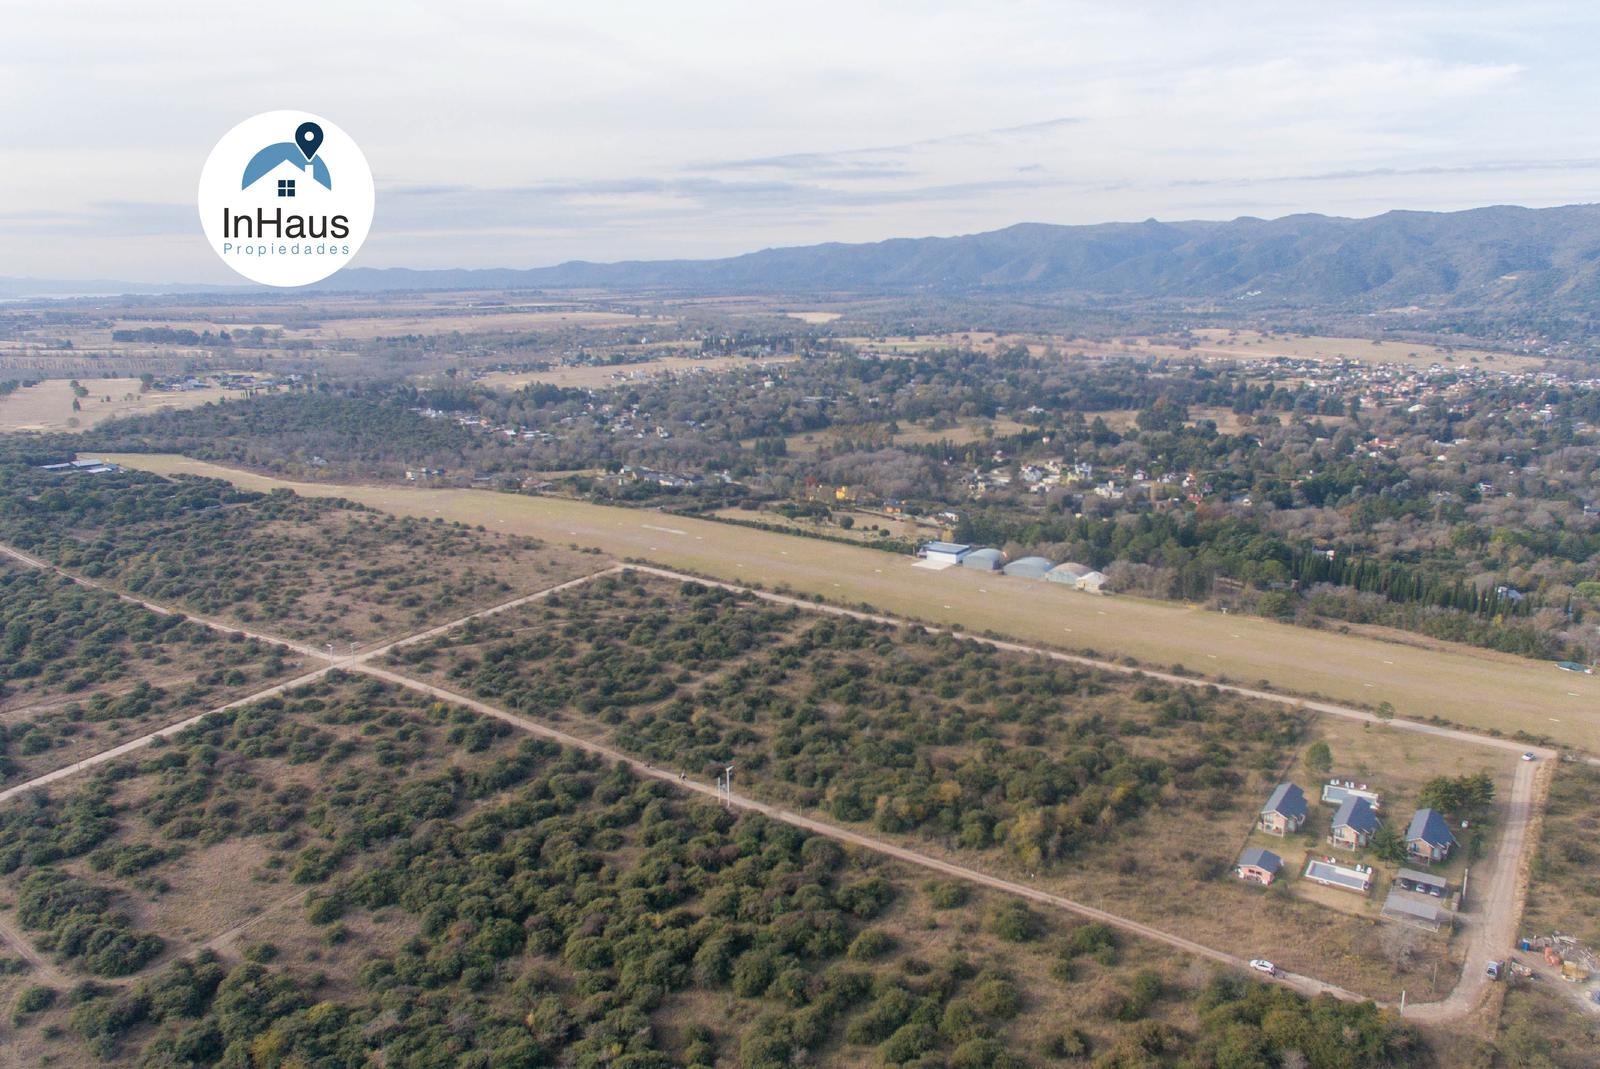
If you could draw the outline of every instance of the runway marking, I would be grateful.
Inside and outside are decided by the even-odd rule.
[[[650,524],[641,524],[640,526],[645,529],[678,535],[685,535],[687,532],[683,530],[667,527]]]

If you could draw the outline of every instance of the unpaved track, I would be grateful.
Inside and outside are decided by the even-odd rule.
[[[471,621],[505,612],[593,580],[622,571],[623,566],[614,566],[488,607],[438,626],[405,636],[352,656],[329,658],[326,654],[307,647],[302,649],[284,640],[268,635],[260,635],[261,641],[287,646],[324,663],[322,667],[236,699],[174,723],[166,725],[80,760],[0,791],[0,803],[25,792],[77,774],[147,746],[159,738],[171,737],[211,715],[271,697],[315,681],[333,670],[355,668],[367,660],[382,657],[399,648],[442,635]],[[88,587],[108,591],[153,611],[171,614],[164,606],[124,594],[46,563],[30,560],[31,565],[56,572]],[[0,545],[0,552],[14,555],[15,551]]]
[[[1464,940],[1465,964],[1462,979],[1442,1001],[1408,1005],[1407,1017],[1420,1020],[1447,1021],[1469,1014],[1490,982],[1485,971],[1488,960],[1505,958],[1514,944],[1526,894],[1533,845],[1529,840],[1529,829],[1534,819],[1535,797],[1542,803],[1553,768],[1552,762],[1519,763],[1502,833],[1502,840],[1489,865],[1474,866],[1470,871],[1467,900],[1460,918],[1465,928]]]
[[[1080,902],[923,854],[858,832],[737,795],[722,795],[715,787],[652,766],[623,753],[456,692],[374,665],[373,661],[401,647],[442,635],[475,619],[501,613],[602,577],[630,569],[670,580],[698,583],[809,611],[900,627],[920,626],[893,617],[834,606],[640,564],[618,565],[523,596],[347,657],[332,657],[266,634],[252,635],[326,661],[324,668],[222,706],[229,709],[306,683],[337,668],[355,671],[471,708],[528,732],[623,763],[638,772],[824,836],[908,863],[1098,920],[1116,928],[1228,966],[1248,967],[1242,958]],[[1464,1017],[1476,1006],[1488,983],[1480,962],[1509,947],[1520,913],[1521,878],[1533,849],[1527,835],[1536,781],[1534,762],[1518,767],[1502,841],[1490,873],[1474,878],[1471,896],[1484,908],[1468,912],[1467,962],[1456,988],[1442,1001],[1408,1004],[1407,1017],[1439,1023]],[[1411,720],[1385,720],[1362,710],[1327,702],[1305,700],[1236,685],[1223,684],[934,627],[925,627],[928,632],[954,634],[995,648],[1190,687],[1214,688],[1228,693],[1419,733],[1519,752],[1530,749],[1520,744]],[[113,759],[190,726],[215,710],[195,716],[1,792],[0,801]],[[168,608],[121,592],[1,545],[0,552],[34,566],[57,572],[85,586],[106,590],[155,612],[170,613]],[[1284,973],[1278,980],[1306,994],[1326,993],[1353,1000],[1364,996],[1307,976]],[[1556,752],[1533,746],[1532,751],[1548,762]],[[221,623],[196,619],[220,630],[239,631]]]
[[[141,606],[154,613],[164,616],[179,615],[195,623],[225,634],[237,634],[291,649],[303,655],[328,659],[326,654],[308,645],[288,639],[202,616],[175,610],[76,574],[68,570],[9,546],[0,545],[0,554],[32,567],[52,572],[82,586],[111,593],[127,602]]]
[[[4,915],[0,913],[0,941],[14,949],[35,970],[35,979],[46,984],[60,988],[66,988],[71,986],[72,981],[34,948],[31,942],[24,937],[10,922]]]
[[[0,791],[0,803],[27,791],[38,788],[98,766],[149,745],[157,739],[171,737],[211,715],[270,697],[314,681],[333,669],[333,664],[312,671],[160,728],[73,763]]]

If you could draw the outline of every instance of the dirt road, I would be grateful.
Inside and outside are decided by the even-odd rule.
[[[334,669],[332,664],[317,669],[160,728],[97,753],[91,756],[0,791],[0,803],[20,794],[81,773],[147,746],[157,739],[173,736],[213,714],[262,700],[314,681]]]
[[[34,977],[38,982],[64,989],[69,987],[72,981],[34,948],[31,942],[18,931],[4,914],[0,914],[0,942],[5,944],[31,965],[34,971]]]
[[[154,613],[164,616],[180,615],[190,621],[225,634],[238,634],[288,648],[301,655],[329,659],[325,652],[296,641],[190,613],[178,611],[83,577],[12,547],[0,545],[0,554],[31,567],[53,572],[79,585],[113,594],[122,600],[142,607]]]
[[[1514,944],[1527,890],[1527,870],[1533,851],[1528,833],[1537,799],[1542,801],[1554,766],[1549,762],[1521,762],[1518,766],[1499,846],[1488,865],[1475,866],[1469,873],[1468,897],[1458,918],[1465,927],[1463,949],[1466,962],[1460,982],[1442,1001],[1407,1005],[1407,1018],[1431,1021],[1453,1020],[1469,1013],[1492,981],[1487,978],[1486,965],[1492,959],[1505,959]]]

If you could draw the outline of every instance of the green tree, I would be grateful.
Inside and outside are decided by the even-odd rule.
[[[1305,758],[1305,764],[1308,770],[1325,776],[1332,769],[1332,756],[1330,748],[1326,741],[1318,740],[1308,748]]]
[[[1403,863],[1406,859],[1406,846],[1403,837],[1394,829],[1387,824],[1381,824],[1370,840],[1370,847],[1380,859],[1393,863]]]

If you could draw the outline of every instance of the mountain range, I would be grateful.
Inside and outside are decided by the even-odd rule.
[[[859,293],[1066,294],[1123,299],[1152,298],[1254,299],[1273,304],[1378,307],[1417,304],[1502,305],[1578,305],[1600,299],[1600,204],[1539,209],[1503,206],[1448,213],[1395,211],[1362,220],[1305,214],[1267,220],[1112,223],[1081,227],[1026,223],[974,235],[769,249],[724,259],[565,264],[528,270],[448,271],[351,270],[328,281],[329,289],[577,288],[748,293],[818,291]]]
[[[1248,300],[1264,304],[1367,309],[1414,305],[1577,309],[1600,300],[1600,204],[1534,209],[1498,206],[1449,213],[1394,211],[1361,220],[1304,213],[1275,219],[1120,223],[1074,226],[1027,223],[980,234],[768,249],[723,259],[594,263],[578,261],[534,269],[347,269],[313,288],[331,291],[590,288],[691,293],[939,293],[973,296],[1074,295],[1086,298]],[[57,292],[106,292],[113,283],[56,283]],[[0,279],[0,296],[16,289]],[[153,287],[137,286],[127,292],[151,292]]]

